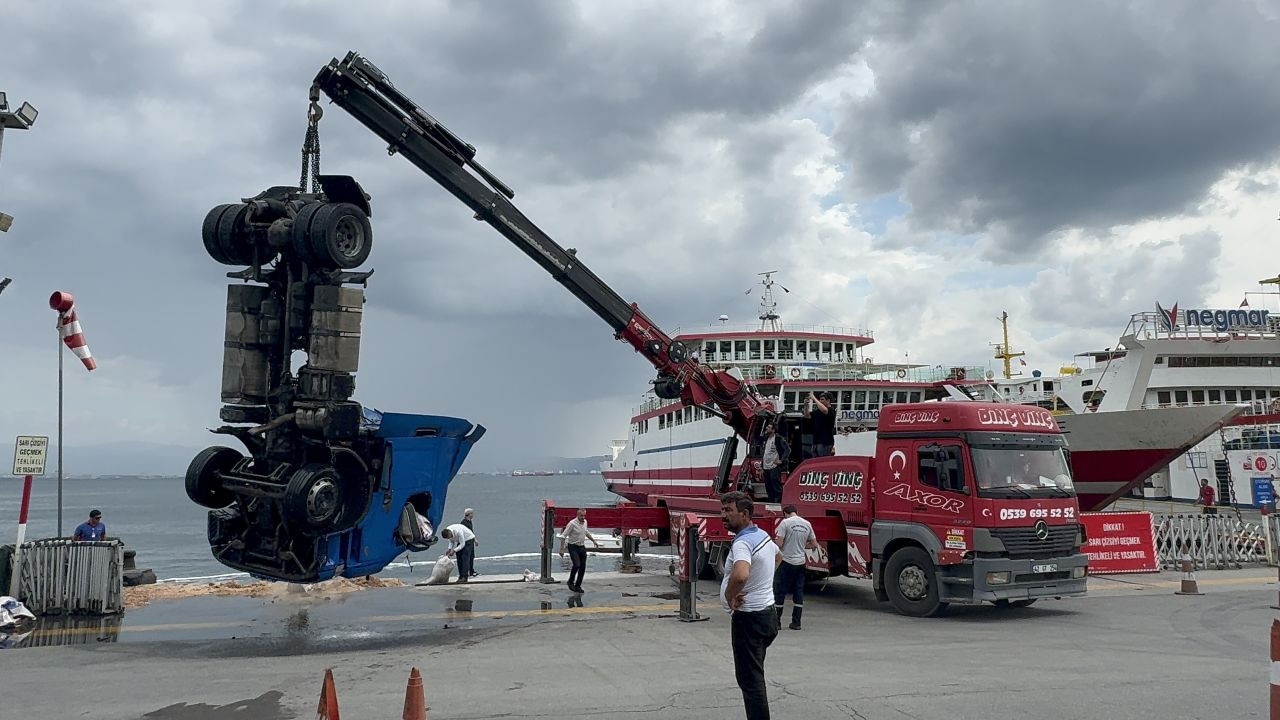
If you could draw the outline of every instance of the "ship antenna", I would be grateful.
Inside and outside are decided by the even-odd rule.
[[[763,277],[761,282],[764,288],[760,301],[761,311],[759,318],[761,322],[760,331],[781,331],[780,317],[776,311],[776,304],[772,295],[772,288],[775,283],[771,276],[778,270],[757,273]],[[786,292],[790,292],[786,287],[779,285]]]
[[[1003,360],[1003,375],[1006,380],[1010,379],[1016,374],[1012,372],[1011,359],[1022,357],[1026,353],[1022,352],[1011,352],[1008,334],[1008,316],[1007,312],[1003,312],[999,319],[1002,323],[1003,337],[1003,344],[995,344],[995,359]],[[1016,375],[1022,375],[1019,371]]]

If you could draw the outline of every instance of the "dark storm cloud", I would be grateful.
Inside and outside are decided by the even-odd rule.
[[[1274,160],[1280,145],[1280,97],[1273,91],[1280,58],[1274,41],[1280,26],[1261,4],[1241,1],[1209,4],[1192,2],[998,3],[954,2],[897,40],[877,41],[865,56],[875,76],[875,90],[851,105],[839,132],[859,191],[900,193],[911,207],[910,221],[918,229],[990,234],[998,256],[1031,253],[1043,245],[1045,236],[1067,227],[1101,228],[1184,212],[1229,168]]]
[[[206,257],[199,241],[199,224],[208,208],[297,178],[307,85],[322,64],[352,48],[366,53],[406,92],[480,149],[480,158],[518,190],[518,205],[624,294],[666,325],[704,322],[725,311],[746,318],[752,303],[728,306],[761,268],[761,256],[808,214],[777,176],[789,143],[751,126],[769,119],[862,46],[877,21],[854,3],[779,4],[760,13],[750,32],[729,33],[684,14],[632,9],[637,21],[625,27],[586,16],[567,3],[536,3],[374,6],[229,4],[194,8],[53,2],[5,8],[5,90],[42,110],[36,129],[7,136],[0,180],[3,209],[19,218],[3,240],[3,274],[16,277],[3,299],[7,334],[0,346],[16,351],[47,338],[53,318],[43,301],[54,288],[75,292],[99,370],[91,379],[93,391],[155,387],[121,405],[90,407],[68,421],[79,437],[126,436],[144,418],[170,418],[159,441],[204,444],[217,415],[226,270]],[[354,174],[375,197],[375,245],[359,385],[361,399],[388,409],[457,413],[495,428],[476,457],[518,457],[583,432],[565,424],[570,404],[621,395],[633,403],[652,372],[560,287],[401,158],[388,158],[376,137],[331,105],[321,126],[325,171]],[[723,192],[739,197],[752,232],[730,232],[717,218],[699,218],[698,203]],[[725,145],[723,162],[703,186],[678,181],[702,170],[686,164],[715,141]],[[16,368],[9,352],[9,388],[27,371],[44,378],[47,367]],[[669,133],[689,125],[690,146],[672,144]],[[689,199],[670,198],[672,187],[682,187]]]

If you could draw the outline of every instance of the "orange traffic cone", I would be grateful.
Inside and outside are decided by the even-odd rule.
[[[427,720],[423,683],[419,670],[414,666],[411,671],[407,685],[402,720]]]
[[[1180,595],[1204,595],[1198,590],[1198,586],[1194,572],[1194,564],[1189,556],[1183,555],[1181,562],[1182,579],[1180,589],[1174,593]]]
[[[340,720],[339,710],[336,689],[331,669],[326,669],[317,711],[317,720]]]

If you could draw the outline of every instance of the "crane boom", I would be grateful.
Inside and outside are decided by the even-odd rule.
[[[566,250],[519,211],[511,201],[515,193],[475,160],[475,148],[454,134],[395,87],[383,72],[357,53],[350,52],[340,61],[335,58],[316,75],[314,87],[388,143],[388,153],[402,155],[476,213],[475,218],[489,224],[521,250],[609,325],[619,339],[629,343],[659,371],[654,390],[658,396],[715,411],[743,438],[750,441],[758,419],[774,412],[738,375],[700,365],[682,342],[671,339],[633,303],[628,303],[577,259],[575,250]]]

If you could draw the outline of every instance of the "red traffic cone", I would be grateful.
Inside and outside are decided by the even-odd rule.
[[[317,711],[317,720],[340,720],[339,710],[336,689],[331,669],[326,669]]]
[[[407,683],[402,720],[426,720],[425,696],[422,679],[418,669],[413,666]]]

